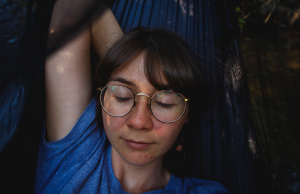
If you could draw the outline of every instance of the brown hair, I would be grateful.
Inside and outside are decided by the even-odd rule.
[[[96,87],[101,87],[105,86],[112,73],[123,65],[127,64],[136,56],[143,52],[145,63],[144,69],[147,80],[158,90],[172,89],[174,91],[182,94],[189,99],[189,111],[188,115],[189,121],[183,127],[175,144],[164,156],[164,165],[169,171],[177,176],[186,176],[189,172],[189,167],[191,167],[191,161],[195,150],[192,139],[199,123],[198,117],[206,108],[207,98],[209,94],[200,71],[196,58],[198,57],[192,53],[187,45],[179,36],[172,32],[160,29],[151,29],[144,27],[138,27],[127,33],[110,48],[97,66],[94,77],[94,82]],[[97,118],[100,126],[103,126],[101,106],[99,100],[99,92],[96,93],[97,105]],[[178,144],[183,145],[183,150],[178,153],[175,149]],[[164,77],[168,84],[169,89],[163,84],[161,75]]]

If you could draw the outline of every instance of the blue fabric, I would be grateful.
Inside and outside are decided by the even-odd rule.
[[[54,142],[46,142],[44,138],[41,138],[38,159],[36,175],[36,182],[35,193],[47,193],[51,194],[56,193],[102,193],[100,194],[112,193],[121,194],[126,193],[117,179],[114,174],[111,161],[111,144],[105,144],[106,140],[106,136],[104,131],[97,127],[97,122],[94,121],[96,114],[95,108],[97,100],[93,99],[79,119],[70,133],[64,139]],[[170,181],[165,188],[148,192],[146,194],[176,194],[195,193],[199,194],[204,193],[225,194],[229,193],[220,183],[213,181],[191,178],[186,178],[182,179],[171,175]]]

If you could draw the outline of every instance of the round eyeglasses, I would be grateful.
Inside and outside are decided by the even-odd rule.
[[[164,123],[172,123],[180,119],[184,115],[186,108],[186,103],[188,100],[182,94],[170,91],[165,91],[165,90],[157,92],[151,97],[146,94],[142,93],[134,94],[130,88],[123,86],[113,85],[111,86],[107,86],[103,88],[98,88],[98,91],[101,91],[100,96],[100,102],[103,109],[108,115],[115,117],[121,117],[127,115],[135,106],[137,102],[136,100],[136,96],[140,96],[142,95],[150,98],[150,109],[154,117],[158,120]]]

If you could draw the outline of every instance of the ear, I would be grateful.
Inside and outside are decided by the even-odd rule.
[[[183,148],[181,144],[180,144],[176,147],[176,151],[178,151],[178,152],[182,150],[182,148]]]

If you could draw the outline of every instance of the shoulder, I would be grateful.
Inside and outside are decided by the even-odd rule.
[[[202,194],[229,194],[229,192],[224,187],[222,184],[216,181],[207,180],[194,178],[189,177],[181,178],[176,177],[177,180],[175,181],[181,182],[178,184],[177,182],[177,185],[182,185],[182,193],[197,194],[201,193]]]
[[[97,145],[99,138],[103,138],[103,131],[98,125],[96,118],[96,100],[93,98],[80,117],[72,129],[63,139],[56,141],[51,142],[47,142],[45,136],[45,127],[43,130],[43,134],[42,138],[40,142],[39,151],[39,155],[45,155],[43,154],[49,155],[53,154],[56,156],[60,156],[67,151],[75,152],[78,148],[87,146],[89,148],[93,141]],[[72,147],[75,149],[68,149]]]
[[[94,184],[101,174],[107,146],[105,144],[106,137],[103,129],[98,126],[95,120],[96,113],[95,109],[96,101],[94,98],[86,108],[69,134],[62,139],[54,142],[46,142],[44,138],[42,138],[40,143],[37,161],[36,172],[36,182],[35,189],[36,193],[59,193],[64,189],[75,189],[74,184],[80,185],[84,182],[89,182],[90,184]],[[66,193],[72,193],[71,191]]]

